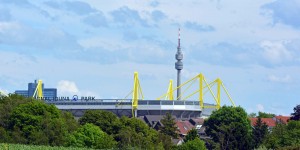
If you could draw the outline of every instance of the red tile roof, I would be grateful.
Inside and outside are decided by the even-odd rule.
[[[176,121],[176,124],[178,128],[180,133],[178,134],[187,135],[188,131],[189,131],[193,128],[195,127],[188,121]]]
[[[276,121],[271,118],[261,118],[262,122],[265,122],[266,123],[268,127],[272,127],[276,126]],[[251,125],[254,126],[255,126],[257,118],[249,118],[251,122]]]
[[[290,116],[284,116],[278,115],[280,116],[275,116],[276,120],[276,121],[280,121],[285,124],[287,124],[287,123],[290,118]]]

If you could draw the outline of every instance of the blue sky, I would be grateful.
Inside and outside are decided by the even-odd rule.
[[[176,80],[176,71],[174,67],[177,42],[177,29],[181,27],[181,44],[184,55],[183,81],[187,80],[202,72],[210,82],[218,77],[222,79],[236,104],[242,106],[249,112],[265,111],[277,114],[288,115],[300,101],[300,0],[245,0],[240,2],[235,0],[194,0],[180,1],[176,0],[171,2],[163,1],[151,1],[127,0],[121,1],[113,0],[109,1],[89,0],[82,1],[62,0],[0,0],[0,89],[9,92],[13,92],[17,89],[26,89],[27,83],[37,79],[42,79],[46,87],[57,87],[61,96],[70,96],[75,94],[85,96],[95,96],[99,98],[123,98],[131,91],[133,84],[133,72],[138,70],[142,88],[146,99],[155,99],[167,91],[169,79]],[[231,104],[224,96],[223,104]],[[212,102],[208,95],[207,102]]]

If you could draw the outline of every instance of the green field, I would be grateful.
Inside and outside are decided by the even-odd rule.
[[[57,147],[43,146],[29,145],[13,144],[0,143],[0,150],[91,150],[93,149],[81,148],[65,147]]]

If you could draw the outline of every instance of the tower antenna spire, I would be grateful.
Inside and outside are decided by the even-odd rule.
[[[178,46],[180,49],[180,28],[178,28]]]

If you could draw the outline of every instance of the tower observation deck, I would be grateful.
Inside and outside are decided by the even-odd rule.
[[[177,52],[175,56],[175,57],[177,61],[176,63],[175,61],[175,68],[177,71],[177,87],[179,87],[177,90],[177,98],[175,99],[179,100],[181,99],[180,97],[181,93],[181,89],[179,86],[181,85],[181,71],[183,68],[183,61],[182,63],[183,56],[180,45],[180,29],[179,27],[178,34],[178,41]]]

